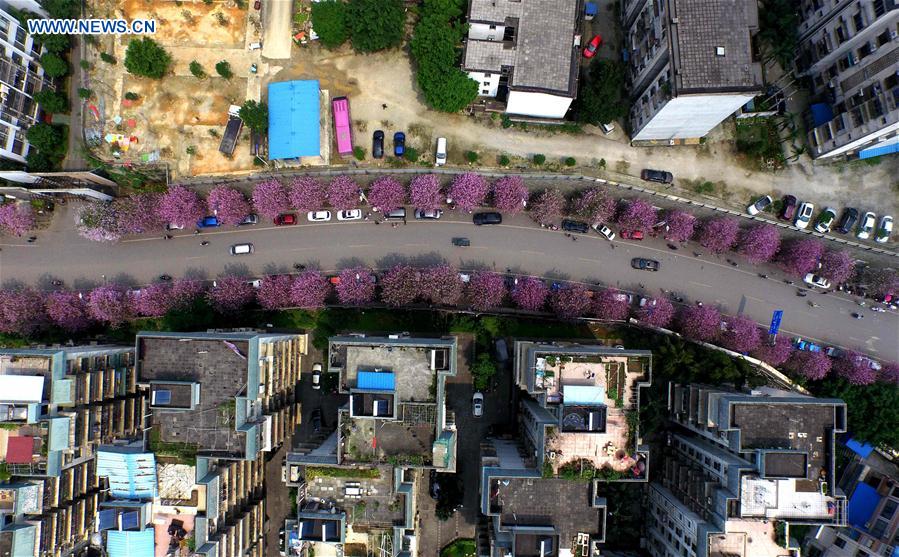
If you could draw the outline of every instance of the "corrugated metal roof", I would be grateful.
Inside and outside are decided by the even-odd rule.
[[[10,464],[29,464],[33,461],[34,447],[34,437],[14,436],[7,439],[6,462]]]
[[[155,549],[155,543],[154,539],[155,533],[155,529],[148,529],[141,531],[109,531],[107,535],[107,542],[106,546],[109,557],[154,557]]]
[[[111,494],[115,497],[127,499],[141,499],[152,498],[157,495],[157,481],[155,457],[154,453],[125,453],[105,451],[97,451],[97,476],[108,477]]]
[[[395,374],[392,372],[383,372],[359,371],[357,377],[357,388],[369,390],[395,391]]]
[[[320,156],[320,97],[319,82],[315,80],[300,80],[269,84],[268,96],[269,118],[269,160],[290,159],[306,156]]]
[[[36,403],[41,402],[43,390],[44,380],[44,376],[4,375],[0,375],[0,401],[11,403]]]

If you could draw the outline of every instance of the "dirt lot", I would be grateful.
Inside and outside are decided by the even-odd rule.
[[[244,44],[246,11],[238,8],[231,2],[214,2],[208,5],[201,0],[183,0],[178,2],[161,0],[126,0],[120,3],[119,8],[126,19],[155,19],[157,23],[157,31],[153,38],[165,46],[181,46],[188,45],[201,48],[242,48]]]

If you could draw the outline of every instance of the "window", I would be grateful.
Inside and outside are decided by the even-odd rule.
[[[856,32],[863,30],[865,27],[864,19],[861,11],[857,11],[853,17],[853,22],[855,26]]]
[[[837,536],[835,541],[834,544],[836,547],[841,548],[845,547],[847,543],[845,539],[839,536]]]
[[[482,89],[481,92],[482,95],[489,95],[489,90],[487,89]]]
[[[485,81],[484,83],[483,81],[483,85],[484,87],[488,87],[490,86],[490,82],[489,81]]]

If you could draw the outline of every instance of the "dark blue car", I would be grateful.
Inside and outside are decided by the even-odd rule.
[[[217,216],[211,215],[212,216],[207,216],[201,219],[197,222],[197,228],[219,227],[221,224]]]
[[[394,149],[394,153],[395,157],[400,157],[404,156],[405,150],[405,134],[402,132],[395,132],[393,137]]]

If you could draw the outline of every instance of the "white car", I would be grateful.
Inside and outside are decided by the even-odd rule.
[[[810,286],[817,287],[824,289],[831,289],[831,284],[828,280],[823,277],[816,275],[812,273],[808,273],[804,278],[804,282]]]
[[[875,235],[875,242],[882,243],[886,243],[890,236],[893,226],[893,216],[882,216],[879,226]]]
[[[331,220],[331,212],[326,210],[322,210],[318,211],[311,211],[307,213],[307,217],[308,221],[313,222],[326,222]]]
[[[312,369],[312,389],[317,390],[321,388],[322,363],[314,363]]]
[[[254,248],[253,244],[249,243],[243,243],[241,244],[236,244],[231,246],[230,251],[231,255],[235,256],[252,254],[254,252]]]
[[[829,232],[832,224],[836,218],[836,210],[830,207],[826,207],[819,215],[814,228],[818,232],[824,234]]]
[[[772,204],[772,198],[768,195],[767,195],[760,198],[756,201],[747,207],[747,213],[752,216],[756,215],[760,212],[764,210]]]
[[[797,211],[794,224],[797,228],[806,229],[811,221],[811,218],[814,212],[814,204],[807,202],[803,202]]]
[[[166,230],[172,231],[175,230],[182,230],[186,227],[182,224],[170,223],[166,225]]]
[[[608,240],[612,241],[615,237],[615,234],[608,226],[598,223],[592,225],[593,229]]]
[[[246,283],[251,286],[255,289],[259,289],[261,287],[262,281],[261,279],[254,279],[246,281],[248,282]]]
[[[478,392],[473,394],[472,403],[472,413],[474,417],[482,417],[484,408],[484,397],[482,393]]]
[[[869,211],[864,214],[859,223],[858,227],[857,238],[862,239],[869,239],[876,223],[876,217],[874,213]]]
[[[446,138],[441,137],[437,139],[437,147],[435,157],[435,166],[442,166],[446,164],[447,158],[447,142]]]
[[[362,218],[362,211],[359,209],[354,209],[350,210],[342,210],[337,212],[337,221],[349,221],[358,220]]]

